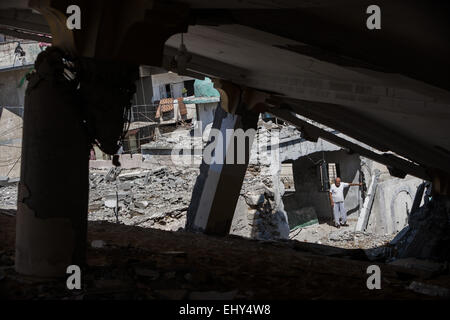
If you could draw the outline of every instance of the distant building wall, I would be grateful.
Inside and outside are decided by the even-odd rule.
[[[22,120],[24,103],[24,99],[27,83],[25,76],[31,69],[31,67],[18,67],[13,69],[6,69],[0,70],[0,176],[7,176],[11,178],[18,178],[20,175],[20,168],[21,164],[20,160],[22,140]]]
[[[193,81],[193,79],[189,77],[177,75],[178,74],[170,72],[168,73],[164,73],[152,75],[153,101],[158,101],[164,98],[170,97],[175,98],[182,97],[184,88],[189,86],[185,85],[185,81]],[[166,89],[168,86],[169,90]]]
[[[136,105],[148,105],[152,103],[153,95],[152,81],[152,77],[150,76],[145,76],[147,77],[142,77],[137,80],[135,84],[136,86],[136,92],[134,98],[133,104]]]
[[[386,166],[362,157],[362,169],[364,173],[366,183],[370,183],[371,175],[375,168],[380,170],[381,174],[379,180],[375,193],[373,205],[371,210],[367,227],[367,231],[379,234],[389,234],[398,232],[408,224],[408,216],[418,187],[424,180],[408,175],[403,179],[391,177]]]
[[[295,188],[295,192],[283,197],[284,207],[287,212],[299,208],[314,207],[318,218],[331,218],[332,214],[329,197],[329,192],[325,191],[320,191],[321,187],[320,176],[318,171],[317,162],[323,158],[329,163],[338,163],[340,168],[340,176],[343,182],[358,183],[359,179],[360,159],[358,155],[354,154],[349,154],[343,150],[337,151],[330,151],[311,154],[300,158],[293,162],[293,172]],[[349,214],[358,213],[359,207],[359,187],[350,187],[345,190],[345,206]]]

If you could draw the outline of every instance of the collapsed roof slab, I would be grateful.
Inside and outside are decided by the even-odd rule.
[[[233,81],[238,84],[277,94],[286,99],[302,101],[295,105],[314,104],[308,110],[324,116],[333,114],[327,124],[350,135],[357,133],[354,137],[382,150],[395,152],[427,166],[445,170],[450,159],[450,146],[448,122],[450,118],[450,96],[448,80],[450,48],[448,44],[449,22],[444,16],[450,6],[440,3],[432,6],[418,1],[380,2],[383,26],[381,30],[369,31],[365,26],[367,1],[286,1],[216,1],[212,4],[204,1],[178,1],[190,6],[191,25],[184,35],[184,41],[192,57],[187,70],[196,76],[203,74]],[[21,29],[48,33],[49,29],[42,17],[31,10],[25,10],[17,4],[16,9],[10,4],[0,13],[0,24]],[[165,67],[177,51],[182,37],[178,34],[173,36],[166,42],[164,60]],[[376,130],[366,130],[368,120]]]
[[[223,76],[219,66],[231,65],[240,68],[241,78],[233,78],[233,82],[278,95],[280,99],[293,104],[292,110],[301,114],[306,109],[310,118],[312,113],[317,114],[312,119],[330,126],[383,151],[392,151],[426,166],[448,170],[450,144],[448,124],[450,117],[450,92],[398,74],[392,74],[366,69],[340,66],[295,52],[287,52],[277,47],[283,42],[292,44],[292,40],[286,39],[246,27],[234,25],[216,27],[196,26],[190,27],[188,33],[184,35],[184,42],[193,55],[217,61],[215,68],[208,69],[208,64],[203,65],[203,72],[216,73],[218,77]],[[181,40],[179,35],[175,35],[166,42],[166,46],[174,48]],[[187,67],[194,70],[198,67],[193,64]]]

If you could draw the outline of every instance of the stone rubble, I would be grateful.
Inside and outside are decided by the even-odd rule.
[[[0,186],[0,208],[5,209],[16,209],[17,207],[17,183],[15,184],[11,184],[4,186]]]
[[[355,226],[357,221],[357,217],[350,215],[347,221],[349,225],[347,227],[343,226],[339,229],[335,228],[332,221],[322,222],[319,224],[292,231],[291,234],[290,239],[306,242],[320,244],[347,249],[371,249],[371,252],[366,252],[369,258],[381,255],[385,256],[387,247],[396,234],[387,234],[383,235],[366,232],[359,232],[355,231]],[[380,249],[379,252],[372,248]]]
[[[287,216],[281,199],[285,191],[283,183],[280,178],[280,159],[276,159],[276,154],[268,151],[268,145],[277,143],[271,138],[285,139],[299,134],[292,126],[282,126],[269,122],[260,121],[253,145],[252,156],[244,180],[230,232],[232,234],[262,240],[290,239],[345,248],[371,248],[383,246],[396,235],[378,235],[370,233],[354,233],[354,217],[349,217],[350,226],[337,229],[327,223],[322,223],[290,232],[287,222]],[[156,228],[173,231],[184,230],[186,221],[186,215],[192,196],[192,191],[200,169],[196,166],[180,167],[168,165],[156,165],[151,169],[90,169],[90,179],[89,220],[116,222],[116,208],[118,204],[118,222],[127,225]],[[17,198],[17,182],[0,188],[0,208],[15,209]],[[181,140],[186,145],[190,136],[190,129],[177,130],[175,134],[162,134],[158,141],[161,146],[169,144],[178,146]],[[199,139],[195,138],[195,145]]]
[[[450,240],[450,199],[444,196],[434,195],[433,200],[410,213],[408,228],[403,229],[393,241],[398,258],[404,258],[413,257],[421,259],[430,259],[436,261],[450,261],[450,252],[449,248]]]
[[[115,210],[117,196],[119,200],[119,223],[128,225],[174,231],[179,231],[185,229],[186,213],[191,199],[193,187],[199,170],[195,168],[183,168],[183,170],[168,166],[160,166],[150,170],[145,169],[121,170],[115,180],[107,179],[108,170],[91,169],[90,176],[90,196],[88,220],[93,221],[103,221],[116,222]],[[270,166],[259,163],[249,165],[244,181],[230,233],[236,235],[263,240],[280,239],[279,226],[283,224],[284,217],[275,201],[276,190],[273,177],[270,173]],[[348,249],[364,249],[369,259],[385,259],[390,257],[393,248],[399,244],[397,238],[406,239],[402,235],[408,232],[408,228],[396,234],[380,235],[368,232],[355,232],[354,228],[358,217],[352,214],[348,219],[349,226],[336,229],[331,222],[326,222],[291,231],[288,239],[304,242],[313,243]],[[0,188],[0,208],[4,210],[15,210],[17,198],[17,182]],[[94,242],[93,246],[102,245]]]
[[[118,198],[118,214],[119,222],[128,225],[157,228],[174,231],[184,227],[185,215],[189,204],[194,181],[198,172],[195,168],[182,170],[171,167],[164,166],[149,170],[140,169],[134,170],[122,170],[113,182],[106,179],[107,172],[103,170],[91,170],[90,177],[90,189],[89,220],[116,222],[116,204]]]

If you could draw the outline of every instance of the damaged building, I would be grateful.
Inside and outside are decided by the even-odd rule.
[[[75,297],[58,283],[70,264],[83,268],[82,299],[228,299],[378,298],[448,298],[450,230],[449,59],[448,37],[438,26],[448,26],[447,7],[380,1],[381,10],[388,10],[382,31],[365,28],[367,1],[348,1],[344,10],[334,2],[253,1],[165,1],[97,3],[59,1],[7,1],[0,5],[0,223],[0,297],[18,299]],[[337,178],[351,185],[343,192],[348,224],[335,226],[330,191]],[[88,14],[81,30],[67,28],[65,7],[73,2]],[[383,291],[368,291],[366,268],[375,264],[383,270]],[[34,282],[23,286],[22,277],[45,279],[48,292],[39,292]],[[399,18],[402,5],[410,8],[408,17]],[[410,31],[401,27],[410,19],[417,21]],[[427,13],[436,23],[420,18]],[[433,37],[414,36],[426,31]]]

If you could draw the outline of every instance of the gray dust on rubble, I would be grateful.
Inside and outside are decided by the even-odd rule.
[[[128,225],[157,228],[174,231],[184,227],[187,209],[189,205],[192,191],[198,172],[196,168],[180,169],[164,166],[149,170],[140,169],[134,170],[122,170],[112,182],[105,170],[90,170],[90,195],[88,220],[116,222],[116,211],[118,206],[118,222]]]
[[[13,183],[15,184],[11,184],[4,186],[0,186],[0,208],[5,209],[12,209],[16,210],[17,208],[17,201],[18,183]]]
[[[155,228],[166,230],[175,231],[185,228],[186,214],[191,198],[194,185],[199,172],[198,168],[178,168],[166,166],[162,166],[151,169],[138,169],[122,170],[114,180],[108,174],[108,170],[96,169],[91,169],[89,178],[90,182],[89,209],[88,220],[93,221],[101,221],[116,222],[116,204],[118,198],[118,222],[128,225]],[[249,166],[244,181],[240,196],[247,207],[245,219],[238,219],[233,226],[236,234],[240,234],[239,229],[246,229],[249,222],[253,224],[260,233],[259,238],[273,238],[273,233],[277,232],[277,217],[274,210],[272,180],[267,173],[264,166]],[[291,240],[321,244],[344,248],[359,248],[364,249],[384,246],[392,240],[396,234],[388,235],[380,235],[364,232],[353,232],[357,217],[349,216],[348,222],[350,226],[337,229],[327,223],[322,223],[292,231],[290,235]],[[0,209],[17,209],[17,183],[0,187]]]

